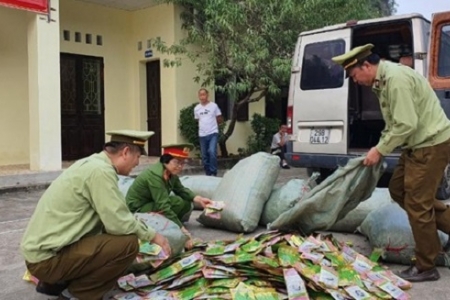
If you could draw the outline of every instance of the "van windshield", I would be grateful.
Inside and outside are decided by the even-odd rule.
[[[450,24],[449,24],[442,27],[441,37],[439,49],[438,60],[438,76],[441,77],[450,77]]]
[[[329,40],[331,41],[313,43],[306,45],[304,49],[300,86],[302,90],[328,89],[341,87],[344,82],[344,69],[339,65],[335,63],[331,60],[332,57],[343,54],[345,51],[345,41],[341,39],[336,40]]]

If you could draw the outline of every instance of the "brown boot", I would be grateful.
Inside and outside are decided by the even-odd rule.
[[[412,266],[407,269],[403,271],[397,273],[397,275],[405,280],[412,282],[437,281],[440,277],[439,273],[436,268],[433,268],[429,270],[423,271],[422,272],[417,269],[416,266]]]

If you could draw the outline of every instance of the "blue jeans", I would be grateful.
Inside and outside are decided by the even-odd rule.
[[[200,143],[202,159],[203,166],[205,171],[206,175],[211,176],[217,176],[217,149],[218,137],[218,133],[214,133],[200,138]]]

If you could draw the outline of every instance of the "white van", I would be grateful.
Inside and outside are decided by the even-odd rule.
[[[286,159],[291,166],[307,168],[311,171],[320,171],[322,180],[334,171],[338,166],[343,165],[351,158],[366,154],[369,149],[378,143],[384,124],[378,100],[369,87],[360,86],[345,77],[343,68],[331,61],[332,57],[342,54],[357,46],[371,43],[375,45],[373,52],[379,54],[382,59],[399,62],[401,57],[409,55],[414,69],[428,78],[440,99],[446,113],[450,118],[450,11],[433,15],[432,24],[420,14],[414,14],[359,21],[352,21],[311,31],[301,33],[298,40],[293,61],[289,92],[287,117],[291,140],[287,145]],[[450,167],[443,176],[443,181],[437,195],[439,199],[450,199]],[[400,150],[385,158],[388,165],[387,173],[389,178],[399,158]],[[388,178],[379,183],[385,186]]]

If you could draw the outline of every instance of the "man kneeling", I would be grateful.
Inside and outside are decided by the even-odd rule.
[[[170,247],[166,238],[134,218],[127,206],[124,197],[118,187],[118,175],[128,175],[134,167],[138,165],[140,155],[145,152],[143,147],[152,133],[125,130],[107,133],[112,135],[111,142],[106,144],[103,151],[78,161],[60,175],[45,192],[39,201],[22,239],[20,248],[29,272],[39,280],[37,291],[51,295],[59,295],[59,299],[97,300],[102,298],[114,285],[119,277],[123,275],[135,259],[139,249],[138,239],[151,242],[159,245],[170,255]]]

